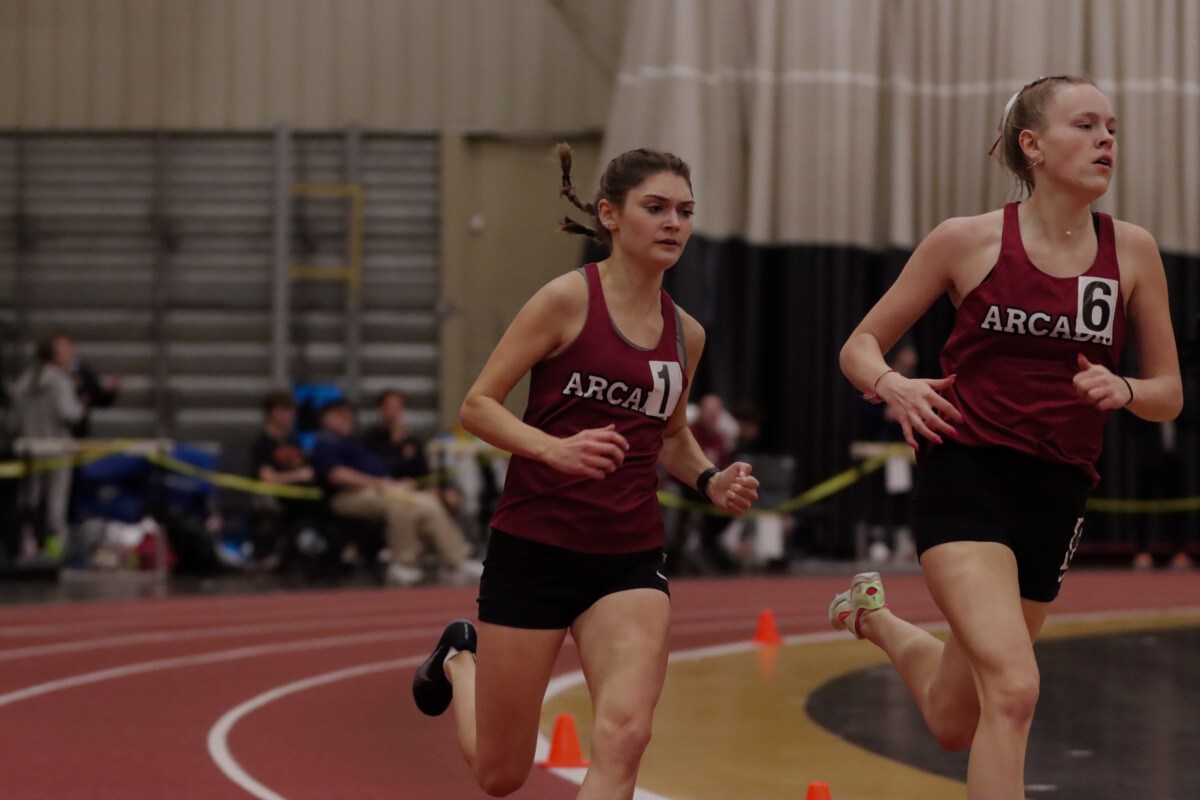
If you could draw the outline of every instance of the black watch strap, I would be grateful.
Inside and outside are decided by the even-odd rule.
[[[696,489],[706,500],[709,499],[707,492],[708,485],[712,478],[721,471],[716,467],[709,467],[700,473],[696,481]]]

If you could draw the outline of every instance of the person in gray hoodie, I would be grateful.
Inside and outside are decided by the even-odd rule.
[[[12,387],[15,429],[18,436],[28,439],[71,439],[73,427],[84,417],[85,410],[76,393],[75,384],[69,372],[69,364],[61,363],[63,350],[55,346],[57,336],[51,336],[39,342],[34,361],[19,377]],[[42,535],[43,548],[54,536],[64,552],[69,532],[67,517],[72,468],[66,466],[50,470],[32,470],[22,483],[21,506],[36,519],[35,529]]]

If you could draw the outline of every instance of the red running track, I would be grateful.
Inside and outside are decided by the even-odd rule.
[[[177,799],[195,798],[476,798],[486,796],[474,786],[454,743],[451,715],[429,720],[416,711],[408,689],[411,675],[450,617],[474,615],[474,589],[427,589],[255,594],[6,608],[0,620],[0,798]],[[844,575],[798,578],[677,581],[673,586],[673,651],[750,639],[760,610],[773,609],[782,635],[826,630],[827,599],[847,584]],[[1160,609],[1195,605],[1196,576],[1075,571],[1070,576],[1054,612]],[[889,603],[917,623],[941,620],[917,575],[889,576]],[[536,767],[519,798],[571,799],[578,787]],[[555,672],[579,668],[568,639]]]

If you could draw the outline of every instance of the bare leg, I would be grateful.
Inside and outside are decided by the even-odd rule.
[[[865,637],[884,650],[916,701],[929,729],[942,747],[951,751],[960,751],[970,746],[977,726],[979,711],[978,696],[972,670],[952,632],[944,643],[926,631],[900,618],[886,608],[863,616],[860,627]]]
[[[1025,747],[1038,694],[1039,678],[1031,644],[1043,624],[1049,605],[1019,599],[1015,559],[1008,548],[996,543],[954,542],[931,548],[922,559],[931,594],[949,621],[952,632],[945,645],[884,609],[863,616],[862,632],[886,651],[912,692],[933,732],[945,746],[972,747],[968,770],[968,797],[992,800],[1023,799]]]
[[[591,693],[595,717],[591,741],[591,764],[578,797],[608,800],[632,798],[643,753],[650,740],[653,712],[661,693],[666,673],[670,603],[667,595],[655,589],[634,589],[605,596],[575,621],[572,631],[578,645],[584,673]]]
[[[565,630],[530,630],[513,628],[480,622],[477,627],[478,642],[476,659],[468,653],[459,654],[446,662],[446,672],[454,688],[452,705],[460,747],[480,787],[491,796],[504,796],[520,788],[527,778],[534,757],[541,706],[553,667],[566,634]]]

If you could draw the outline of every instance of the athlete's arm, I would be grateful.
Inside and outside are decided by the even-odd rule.
[[[688,392],[684,391],[673,412],[664,435],[660,461],[669,472],[686,485],[693,486],[701,472],[714,466],[704,454],[687,424]],[[708,499],[724,510],[734,514],[742,514],[757,497],[758,480],[751,475],[751,464],[734,461],[710,480],[707,487]],[[687,350],[687,372],[689,391],[705,342],[705,333],[702,326],[682,309],[678,309]]]
[[[1114,220],[1122,284],[1129,283],[1126,311],[1141,378],[1118,377],[1102,366],[1090,364],[1081,355],[1074,383],[1077,391],[1090,402],[1104,410],[1124,407],[1138,416],[1151,421],[1161,422],[1174,419],[1182,410],[1183,394],[1178,354],[1171,322],[1165,271],[1158,248],[1151,234],[1139,226]]]
[[[937,393],[953,384],[953,375],[943,379],[908,379],[891,370],[883,356],[944,292],[959,300],[980,278],[988,258],[995,260],[987,241],[989,226],[996,223],[983,217],[950,219],[940,224],[918,245],[897,279],[853,331],[840,352],[840,365],[845,376],[864,394],[873,393],[889,404],[910,446],[917,448],[916,433],[935,441],[940,441],[940,433],[955,434],[950,421],[961,422],[963,417],[952,404]]]
[[[460,410],[461,423],[469,431],[495,447],[517,455],[541,460],[564,472],[601,478],[615,470],[623,460],[629,443],[612,427],[585,430],[569,438],[560,439],[525,423],[505,408],[504,401],[517,383],[539,361],[562,350],[580,334],[587,314],[587,284],[574,271],[554,279],[536,293],[519,312],[497,345],[465,398]]]

